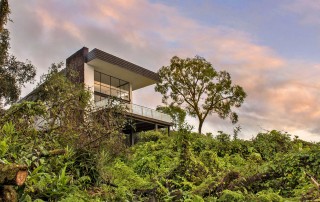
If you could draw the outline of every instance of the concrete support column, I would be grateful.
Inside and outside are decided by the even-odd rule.
[[[168,131],[168,135],[170,135],[170,127],[169,125],[167,129]]]
[[[132,104],[132,98],[133,100],[132,95],[132,85],[133,84],[129,83],[129,92],[130,100],[130,104]]]
[[[158,131],[158,124],[155,124],[155,131]]]
[[[134,137],[133,130],[131,127],[129,139],[130,139],[130,146],[133,146],[134,144]]]

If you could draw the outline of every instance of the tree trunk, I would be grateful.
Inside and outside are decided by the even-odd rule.
[[[3,27],[3,23],[2,14],[0,14],[0,32],[2,32]],[[0,10],[2,13],[2,0],[0,0]]]
[[[16,185],[20,186],[23,185],[27,177],[28,173],[27,166],[21,165],[12,164],[10,165],[0,164],[0,185]]]
[[[204,120],[199,119],[198,133],[201,134],[202,130],[202,128]]]
[[[4,25],[7,23],[6,16],[7,18],[9,13],[7,12],[8,8],[8,0],[0,0],[0,32],[2,32],[4,28]]]
[[[3,185],[5,186],[0,186],[0,202],[17,202],[18,200],[17,193],[13,186],[9,185]]]
[[[14,164],[8,165],[4,164],[0,164],[0,202],[14,202],[18,201],[17,196],[16,189],[15,191],[14,185],[18,185],[19,186],[23,185],[27,177],[28,173],[27,166]]]

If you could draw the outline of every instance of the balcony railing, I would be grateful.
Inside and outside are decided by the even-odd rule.
[[[168,115],[157,111],[149,108],[134,104],[125,104],[128,111],[128,112],[133,114],[142,116],[158,120],[171,123],[172,121],[171,117]],[[106,99],[104,100],[102,100],[95,103],[96,107],[102,107],[108,104],[108,100]]]

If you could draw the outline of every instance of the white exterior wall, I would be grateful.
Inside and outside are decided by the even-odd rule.
[[[92,101],[94,101],[94,67],[91,66],[85,63],[84,66],[84,83],[92,93]]]
[[[94,101],[94,70],[95,70],[93,66],[89,65],[86,62],[84,65],[84,82],[85,86],[89,88],[89,89],[92,93],[92,101]],[[132,85],[133,84],[129,83],[129,92],[130,98],[130,102],[131,104],[133,99],[132,96]],[[106,73],[106,74],[110,75],[107,73]]]

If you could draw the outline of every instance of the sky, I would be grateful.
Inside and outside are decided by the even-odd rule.
[[[269,131],[274,129],[296,135],[305,140],[320,141],[320,74],[320,1],[316,0],[211,0],[103,0],[29,0],[27,1],[10,1],[12,23],[7,26],[11,32],[11,52],[21,60],[29,59],[37,68],[37,82],[41,75],[47,72],[50,65],[62,61],[85,45],[90,49],[97,48],[156,72],[163,66],[168,66],[171,57],[175,55],[183,58],[198,55],[203,57],[213,65],[216,70],[228,70],[234,83],[243,87],[248,95],[240,109],[236,109],[239,116],[239,122],[233,126],[228,119],[223,120],[214,115],[207,118],[202,131],[215,134],[219,131],[232,132],[234,127],[240,125],[242,129],[239,138],[249,139],[261,132]],[[154,92],[154,85],[134,92],[133,103],[153,108],[161,104],[161,94]],[[36,84],[29,84],[22,90],[22,97],[34,88]],[[197,120],[188,116],[188,121],[197,128]]]

